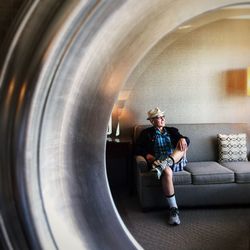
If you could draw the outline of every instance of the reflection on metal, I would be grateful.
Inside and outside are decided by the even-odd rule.
[[[0,126],[1,149],[0,154],[0,205],[1,219],[0,246],[9,249],[138,249],[142,248],[130,234],[121,220],[112,200],[107,181],[105,166],[105,153],[106,131],[110,113],[123,83],[146,53],[162,38],[178,26],[193,17],[213,9],[240,2],[235,0],[199,1],[146,0],[142,1],[127,0],[93,1],[68,0],[64,1],[47,0],[43,1],[34,1],[27,9],[11,43],[4,62],[1,67]]]

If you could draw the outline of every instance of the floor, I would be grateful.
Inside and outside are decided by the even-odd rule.
[[[250,250],[250,207],[241,207],[185,209],[180,210],[181,225],[177,226],[170,226],[167,224],[168,214],[166,210],[157,210],[145,213],[141,211],[136,195],[131,195],[123,191],[113,192],[113,197],[117,208],[124,223],[137,241],[144,249],[153,250],[169,249],[174,250],[197,250],[220,250],[224,249],[231,250]]]

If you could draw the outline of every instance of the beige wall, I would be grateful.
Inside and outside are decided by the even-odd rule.
[[[166,41],[162,40],[158,45],[154,47],[151,51],[139,65],[128,80],[124,88],[130,91],[120,122],[121,130],[121,135],[127,134],[135,124],[148,123],[145,119],[147,110],[158,105],[162,110],[166,110],[167,121],[170,123],[201,123],[224,122],[249,122],[250,118],[249,112],[250,102],[250,97],[246,97],[246,77],[245,70],[250,64],[250,20],[231,20],[217,21],[191,32],[180,38],[171,45],[165,48]],[[126,86],[134,86],[133,89]]]

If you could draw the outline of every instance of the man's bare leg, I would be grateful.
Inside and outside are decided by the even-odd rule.
[[[163,171],[162,181],[163,191],[165,195],[166,196],[170,196],[174,194],[173,176],[173,172],[171,168],[168,166],[167,165]],[[179,161],[185,156],[186,152],[187,151],[182,151],[177,149],[178,150],[174,150],[174,151],[171,155],[172,159],[173,157],[174,163],[180,162]]]
[[[184,151],[178,150],[180,149],[175,149],[173,153],[170,155],[174,160],[175,163],[179,162],[186,154],[186,150]]]
[[[171,168],[170,167],[166,167],[164,170],[164,171],[163,175],[161,179],[163,191],[165,196],[172,196],[174,193],[173,177],[173,173]]]
[[[180,225],[179,212],[175,196],[173,181],[173,170],[172,172],[171,166],[166,166],[163,170],[163,174],[161,179],[163,191],[168,203],[170,210],[169,224],[174,225]],[[176,149],[171,155],[172,160],[174,161],[173,164],[178,162],[185,156],[186,152],[187,151],[183,151]]]

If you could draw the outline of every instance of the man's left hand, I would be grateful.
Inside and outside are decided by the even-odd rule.
[[[177,148],[178,148],[182,151],[186,151],[188,147],[187,143],[185,139],[186,138],[182,138],[178,141]]]

